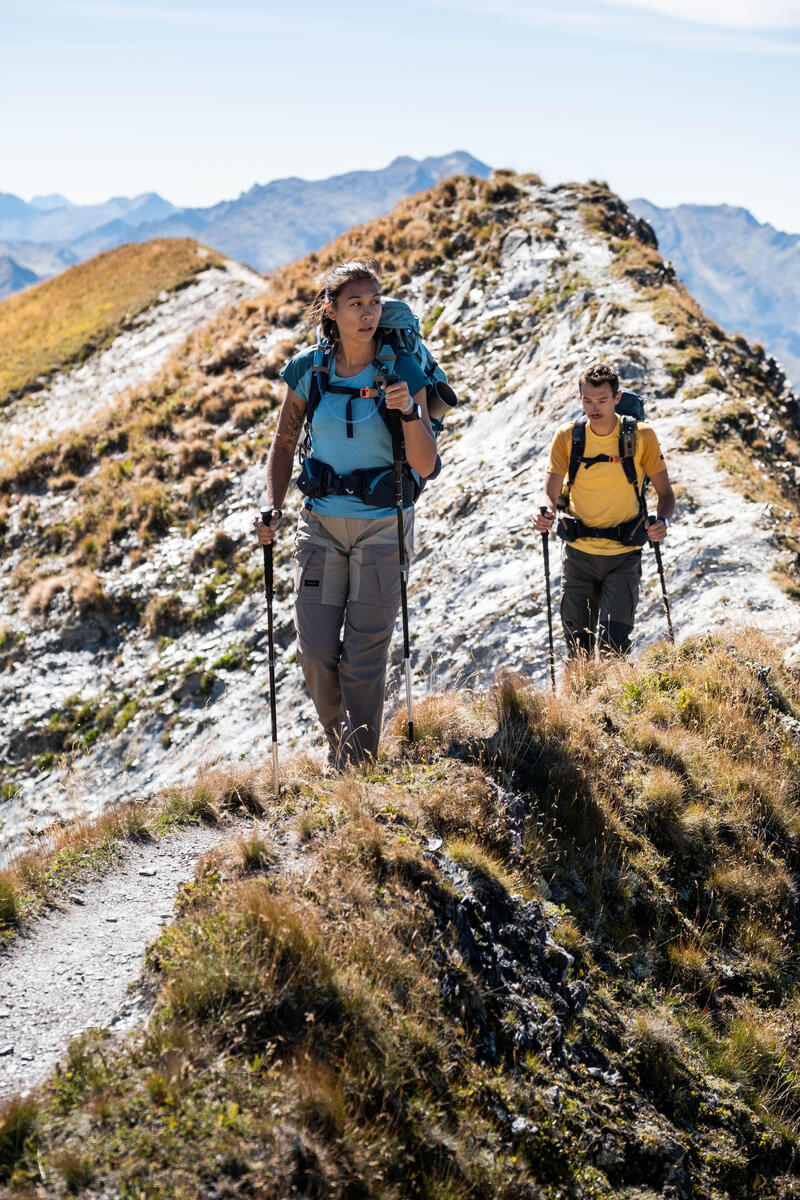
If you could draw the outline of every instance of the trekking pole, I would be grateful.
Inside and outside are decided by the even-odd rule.
[[[657,542],[652,542],[661,584],[664,609],[666,616],[669,636],[671,643],[675,644],[675,640],[667,592],[660,544]]]
[[[279,769],[277,735],[277,720],[275,686],[275,653],[273,615],[273,600],[274,596],[273,579],[273,543],[263,546],[265,595],[267,604],[268,628],[268,639],[271,727],[273,774],[273,780],[277,796],[279,792]],[[263,524],[269,525],[274,511],[269,509],[261,512]]]
[[[407,590],[407,577],[408,567],[405,549],[405,537],[403,511],[402,437],[399,412],[390,411],[390,419],[394,466],[395,498],[397,517],[403,640],[403,652],[404,660],[409,741],[413,742],[414,738],[409,636]],[[396,383],[396,377],[387,377],[386,384]]]
[[[549,658],[552,689],[556,692],[554,645],[553,633],[550,576],[549,551],[549,533],[545,531],[541,533],[544,564],[548,620],[549,644]],[[546,515],[549,510],[543,505],[540,509],[541,515]]]

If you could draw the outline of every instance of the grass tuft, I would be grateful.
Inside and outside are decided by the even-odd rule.
[[[31,1097],[7,1100],[0,1107],[0,1181],[7,1182],[13,1173],[16,1166],[35,1139],[39,1109],[38,1102]]]
[[[0,928],[16,925],[20,918],[20,899],[19,888],[17,880],[11,871],[0,871]]]

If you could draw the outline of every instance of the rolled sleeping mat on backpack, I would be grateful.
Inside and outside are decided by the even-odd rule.
[[[452,388],[446,383],[442,381],[437,381],[428,387],[427,396],[428,413],[432,420],[441,421],[449,409],[456,407],[458,403],[458,399]]]

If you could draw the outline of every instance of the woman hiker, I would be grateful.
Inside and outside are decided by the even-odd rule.
[[[287,386],[267,464],[267,505],[273,513],[268,525],[258,518],[253,522],[260,544],[269,544],[275,536],[291,477],[294,453],[306,420],[305,460],[297,484],[305,494],[294,545],[297,657],[329,745],[329,763],[338,767],[376,757],[381,728],[389,647],[400,599],[399,544],[390,423],[400,418],[406,464],[403,483],[406,560],[410,563],[413,546],[414,499],[420,480],[434,473],[438,455],[426,405],[425,376],[412,357],[400,349],[393,362],[383,357],[378,328],[382,305],[377,263],[370,260],[343,263],[331,271],[311,308],[311,318],[318,320],[331,351],[324,355],[313,346],[292,357],[280,374]]]

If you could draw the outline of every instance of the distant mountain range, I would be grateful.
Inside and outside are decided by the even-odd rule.
[[[490,168],[464,151],[457,151],[447,155],[416,160],[410,157],[399,157],[383,170],[353,172],[313,182],[293,177],[255,186],[235,199],[204,208],[178,208],[152,191],[133,198],[115,197],[100,205],[74,205],[61,195],[36,196],[28,203],[10,193],[0,193],[0,284],[0,298],[96,254],[130,242],[139,242],[158,237],[193,237],[263,272],[309,253],[350,228],[391,210],[400,199],[424,190],[450,175],[469,174],[488,177]]]
[[[662,209],[639,197],[628,202],[631,209],[654,227],[663,257],[673,260],[678,274],[709,315],[728,332],[740,332],[764,344],[769,353],[782,363],[795,388],[800,388],[800,235],[782,233],[769,224],[761,224],[746,209],[724,205],[715,206],[687,205]]]
[[[153,191],[134,197],[114,197],[99,205],[76,205],[60,194],[36,196],[28,202],[8,193],[0,193],[0,299],[106,250],[159,237],[191,237],[263,272],[312,252],[351,227],[390,211],[400,199],[426,189],[449,175],[466,174],[488,177],[491,168],[462,150],[450,154],[418,160],[404,155],[378,171],[356,171],[313,182],[292,177],[254,186],[237,198],[207,207],[176,207]],[[762,342],[770,354],[781,362],[796,386],[800,387],[800,238],[759,223],[746,209],[727,206],[683,205],[662,209],[640,197],[629,202],[633,211],[653,225],[663,256],[673,260],[678,273],[709,315],[724,328]]]

